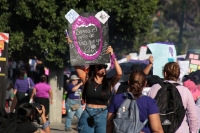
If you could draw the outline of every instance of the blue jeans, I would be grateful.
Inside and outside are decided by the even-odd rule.
[[[81,101],[80,100],[76,100],[70,99],[68,98],[66,102],[66,106],[67,114],[65,124],[65,128],[67,129],[71,127],[71,122],[73,118],[73,117],[75,114],[78,118],[79,120],[83,111],[81,104]],[[80,105],[78,109],[76,111],[72,111],[71,109],[71,105],[76,105],[74,104],[79,104]]]
[[[106,133],[106,128],[107,116],[108,110],[104,108],[97,109],[95,108],[86,107],[86,108],[82,114],[78,124],[78,132],[81,133]],[[89,116],[91,115],[92,116],[100,112],[101,110],[105,110],[103,111],[99,114],[95,116],[94,117],[94,121],[95,125],[92,127],[88,126],[87,119],[87,118],[91,117]],[[90,113],[90,115],[87,113],[86,110]]]

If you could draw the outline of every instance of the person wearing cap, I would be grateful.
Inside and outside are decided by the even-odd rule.
[[[70,82],[67,87],[67,93],[68,97],[66,101],[66,106],[67,114],[65,124],[65,131],[69,132],[74,131],[70,128],[71,126],[71,122],[73,118],[74,115],[76,115],[79,120],[83,111],[81,105],[81,101],[80,97],[81,93],[82,92],[81,87],[83,84],[82,82],[78,83],[79,79],[77,76],[78,75],[71,75],[70,80]]]

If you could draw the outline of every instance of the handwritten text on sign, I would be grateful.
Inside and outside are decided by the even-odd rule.
[[[76,35],[78,39],[78,43],[81,48],[82,49],[84,53],[92,55],[94,55],[96,51],[96,47],[99,47],[100,39],[95,39],[95,33],[97,37],[98,35],[97,33],[101,31],[95,26],[91,26],[89,27],[81,27],[77,29],[76,30]]]

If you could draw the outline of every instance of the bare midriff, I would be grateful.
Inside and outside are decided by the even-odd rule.
[[[106,105],[102,105],[92,104],[87,104],[87,107],[96,108],[106,108],[107,106]]]

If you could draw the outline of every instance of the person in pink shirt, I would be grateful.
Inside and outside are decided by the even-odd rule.
[[[187,118],[185,114],[185,116],[183,121],[181,125],[177,130],[176,133],[197,133],[198,129],[198,118],[195,106],[195,103],[192,95],[189,89],[181,85],[178,85],[177,88],[181,96],[183,104],[186,110]],[[174,62],[168,62],[164,67],[163,73],[165,81],[163,82],[177,83],[180,73],[180,67],[178,63]],[[148,92],[148,96],[152,97],[150,98],[155,98],[156,95],[158,91],[161,87],[159,84],[156,84],[152,86],[150,91]]]
[[[41,78],[41,82],[40,82],[37,84],[36,84],[34,89],[33,90],[30,100],[31,103],[33,100],[34,94],[35,96],[35,103],[38,103],[44,105],[45,109],[45,113],[46,119],[49,113],[49,103],[51,103],[52,105],[53,97],[52,90],[49,84],[46,83],[46,75],[42,75]]]
[[[189,89],[192,94],[192,95],[194,99],[195,102],[200,96],[200,86],[197,86],[194,82],[189,79],[189,80],[186,81],[182,84]]]

